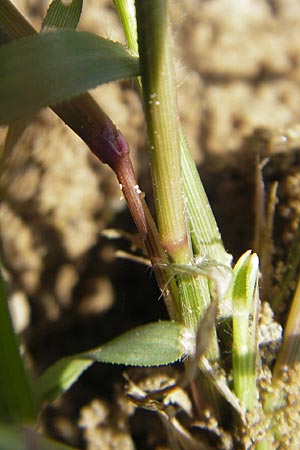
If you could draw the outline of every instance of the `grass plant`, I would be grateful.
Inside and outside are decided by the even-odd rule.
[[[64,449],[62,444],[42,438],[33,431],[43,404],[51,401],[63,394],[92,363],[97,362],[138,366],[158,366],[185,359],[185,375],[177,383],[192,393],[194,408],[193,425],[204,418],[203,411],[208,409],[217,422],[215,433],[219,440],[216,448],[222,448],[224,435],[230,433],[232,448],[274,449],[286,442],[298,422],[277,429],[281,417],[278,411],[284,409],[286,418],[294,412],[287,400],[295,379],[289,372],[297,370],[299,355],[299,285],[296,291],[280,353],[268,386],[261,387],[262,361],[259,346],[259,258],[247,250],[232,268],[231,256],[225,251],[218,228],[178,118],[169,3],[164,0],[115,0],[130,52],[119,44],[91,34],[77,31],[83,0],[73,0],[68,3],[58,0],[52,2],[39,33],[26,21],[9,0],[0,0],[0,125],[9,125],[6,143],[2,153],[2,162],[40,107],[49,106],[87,145],[101,163],[107,164],[116,175],[141,239],[144,243],[171,320],[146,325],[132,330],[100,347],[58,360],[35,381],[21,355],[8,313],[5,283],[0,278],[0,359],[0,418],[1,422],[0,449],[27,449],[28,435],[35,448]],[[147,127],[152,180],[157,222],[152,217],[137,181],[125,137],[87,91],[98,84],[129,77],[136,78],[143,102]],[[139,406],[148,408],[151,403],[167,428],[171,447],[175,449],[213,448],[206,436],[208,430],[213,433],[208,422],[200,427],[204,431],[194,435],[192,426],[186,428],[168,414],[163,402],[154,401],[150,393],[147,398],[135,400]],[[225,310],[233,331],[229,344],[232,349],[232,363],[230,368],[224,366],[217,335]],[[282,373],[288,378],[287,388],[282,392]],[[224,432],[227,417],[232,417],[231,427]],[[37,63],[32,65],[35,55],[39,55]]]

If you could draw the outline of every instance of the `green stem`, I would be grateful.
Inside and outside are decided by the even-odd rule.
[[[187,233],[186,212],[182,182],[180,138],[176,102],[176,95],[174,77],[173,58],[170,46],[170,27],[167,10],[167,3],[161,0],[149,1],[142,1],[136,3],[142,83],[150,147],[151,168],[160,239],[163,247],[173,261],[182,264],[190,265],[193,261],[193,257],[190,239]],[[177,305],[179,315],[186,326],[195,329],[205,309],[198,280],[194,276],[177,274],[177,279],[180,301]],[[215,355],[216,347],[213,352]]]
[[[229,259],[224,249],[216,223],[205,193],[195,164],[191,156],[189,148],[185,139],[175,111],[177,127],[180,131],[180,146],[183,190],[186,197],[185,208],[186,208],[192,235],[193,245],[196,254],[206,255],[215,260],[227,265]],[[203,277],[196,278],[177,274],[176,279],[178,283],[180,301],[177,305],[178,313],[187,327],[196,328],[199,322],[211,300],[207,279]],[[136,21],[134,13],[134,0],[126,0],[127,8],[123,7],[123,0],[114,0],[122,23],[127,41],[131,50],[136,54],[137,48],[137,38],[136,27],[127,25]],[[214,388],[205,377],[201,376],[201,389],[195,393],[195,406],[199,401],[203,406],[203,397],[205,404],[209,404],[214,410],[218,418],[222,416],[223,405]],[[211,361],[217,361],[219,357],[219,350],[215,330],[213,328],[208,356]],[[142,95],[143,91],[140,78],[137,81]],[[193,256],[189,245],[188,246],[189,259]],[[179,207],[175,207],[176,215]],[[177,185],[181,184],[180,177]]]
[[[173,55],[172,55],[169,17],[165,0],[142,0],[136,2],[138,39],[142,81],[142,90],[144,101],[150,149],[151,168],[160,239],[163,246],[173,263],[192,266],[194,261],[190,236],[188,232],[187,207],[184,196],[182,166],[182,143],[176,103],[176,94],[174,78]],[[191,275],[187,273],[175,273],[179,295],[177,305],[179,318],[187,328],[197,329],[199,322],[210,302],[210,296],[207,279]],[[222,417],[222,407],[217,394],[208,388],[204,394],[205,402],[210,404],[218,417]],[[216,362],[219,358],[219,351],[215,328],[212,333],[208,353],[209,360]],[[124,32],[128,38],[131,32],[127,27]],[[207,210],[207,201],[202,211],[206,216]],[[197,397],[201,397],[202,392],[198,390]],[[220,242],[219,233],[216,241]],[[186,184],[190,182],[185,178]]]
[[[226,253],[215,219],[200,179],[196,165],[193,159],[182,129],[179,123],[180,135],[181,159],[183,180],[182,178],[184,191],[187,201],[187,209],[193,244],[195,254],[205,255],[214,260],[229,266],[231,262],[231,256]],[[137,32],[134,3],[134,0],[114,0],[117,9],[122,23],[124,32],[130,49],[134,54],[138,54]],[[140,89],[141,85],[139,81]]]
[[[163,247],[175,262],[190,263],[190,255],[187,237],[185,209],[182,184],[179,135],[173,61],[170,45],[170,27],[167,10],[167,2],[159,0],[145,0],[136,2],[137,18],[143,91],[150,149],[151,167],[159,233]]]
[[[193,245],[195,255],[205,255],[211,259],[221,263],[230,267],[231,260],[231,256],[227,254],[224,248],[218,228],[198,173],[195,163],[192,158],[189,148],[180,124],[177,125],[180,130],[180,143],[183,187],[186,200],[186,206]],[[131,50],[136,54],[137,48],[137,27],[127,25],[135,23],[134,6],[133,0],[125,0],[126,6],[125,8],[123,0],[114,0],[124,28],[125,35]],[[202,316],[205,309],[210,304],[210,295],[207,280],[203,277],[198,280],[201,294],[198,298],[198,308],[200,306],[200,316]],[[142,88],[140,79],[137,80],[142,94]]]

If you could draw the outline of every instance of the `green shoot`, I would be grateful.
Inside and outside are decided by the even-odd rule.
[[[256,383],[257,336],[258,293],[258,277],[259,273],[258,264],[258,258],[256,254],[251,254],[249,250],[238,261],[234,269],[234,279],[231,292],[232,297],[233,317],[233,367],[234,389],[237,396],[249,412],[256,406],[258,398]]]

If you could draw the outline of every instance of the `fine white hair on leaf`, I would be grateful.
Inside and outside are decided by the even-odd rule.
[[[180,343],[181,343],[184,355],[183,357],[189,356],[190,357],[195,355],[196,349],[196,336],[195,331],[187,328],[183,328],[180,339]]]
[[[162,268],[170,269],[174,274],[183,274],[190,275],[196,277],[201,276],[205,277],[213,282],[214,286],[214,292],[215,296],[219,301],[223,300],[231,284],[232,280],[232,270],[230,266],[225,265],[213,260],[208,259],[204,257],[200,257],[195,260],[195,264],[189,264],[163,263],[158,265]]]

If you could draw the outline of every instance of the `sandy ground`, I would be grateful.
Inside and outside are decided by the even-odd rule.
[[[23,332],[34,369],[38,372],[60,356],[92,347],[137,324],[166,317],[154,283],[145,269],[131,262],[116,261],[113,254],[116,248],[127,248],[123,241],[112,242],[102,236],[101,231],[107,227],[120,228],[135,232],[114,176],[108,168],[100,165],[81,141],[49,110],[41,112],[26,132],[7,160],[0,181],[2,200],[0,208],[1,253],[11,288],[11,303],[15,313],[18,329]],[[288,245],[298,224],[300,180],[296,173],[296,160],[289,157],[292,151],[297,156],[300,139],[299,123],[300,111],[300,46],[299,42],[300,4],[297,0],[175,0],[170,3],[174,32],[179,114],[219,223],[226,247],[236,257],[252,245],[254,221],[253,213],[255,178],[253,150],[257,148],[265,155],[280,154],[280,163],[275,161],[266,175],[267,186],[275,179],[279,180],[277,220],[279,230],[278,243]],[[131,448],[164,449],[159,432],[156,439],[143,427],[144,413],[135,414],[135,422],[124,419],[130,412],[121,404],[121,413],[117,413],[117,394],[122,384],[121,369],[104,367],[91,369],[80,381],[79,385],[46,412],[44,422],[51,434],[83,448],[94,449]],[[106,85],[94,90],[92,94],[123,132],[129,142],[140,184],[150,204],[152,203],[144,119],[140,100],[130,81]],[[90,0],[85,3],[80,28],[114,39],[124,41],[112,2],[104,0]],[[14,4],[39,28],[49,2],[40,0],[15,0]],[[283,261],[286,256],[280,246],[273,253]],[[263,134],[253,131],[263,127]]]

